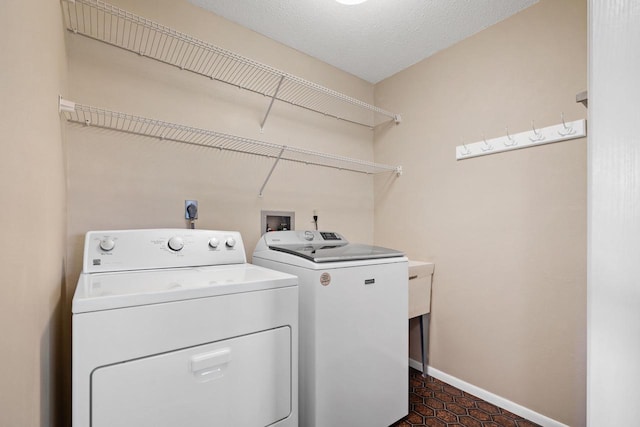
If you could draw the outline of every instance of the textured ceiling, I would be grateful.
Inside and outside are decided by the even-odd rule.
[[[358,5],[344,5],[332,0],[188,0],[216,14],[373,83],[380,81],[463,39],[508,17],[536,3],[539,0],[370,0]]]

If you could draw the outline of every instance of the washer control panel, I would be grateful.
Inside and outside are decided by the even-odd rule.
[[[276,231],[265,233],[263,236],[267,246],[276,245],[312,244],[324,244],[331,243],[341,245],[349,243],[342,235],[336,232],[311,230],[299,231],[289,230],[287,231]]]
[[[83,268],[84,273],[179,267],[188,267],[246,263],[246,257],[240,232],[234,231],[199,230],[187,229],[146,229],[137,230],[89,231],[85,237]]]

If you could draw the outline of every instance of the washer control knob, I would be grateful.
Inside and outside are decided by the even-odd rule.
[[[236,242],[234,238],[232,237],[228,237],[225,242],[227,247],[232,248],[235,246]]]
[[[112,250],[115,246],[115,243],[113,239],[109,237],[106,237],[101,240],[99,245],[102,250],[107,252]]]
[[[209,246],[214,249],[218,247],[219,243],[219,240],[215,237],[214,237],[209,240]]]
[[[170,238],[168,242],[168,246],[171,250],[176,251],[180,251],[184,246],[183,238],[176,236]]]
[[[308,241],[310,241],[314,239],[314,235],[312,231],[305,231],[304,236],[304,238]]]

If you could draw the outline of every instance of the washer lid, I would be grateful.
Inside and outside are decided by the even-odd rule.
[[[317,244],[299,245],[301,244],[277,245],[270,245],[269,249],[286,253],[307,259],[316,263],[336,262],[362,260],[403,257],[404,253],[396,250],[382,247],[362,244],[324,244]]]
[[[102,273],[81,273],[72,304],[72,313],[76,314],[80,313],[185,300],[293,286],[297,286],[297,277],[250,264],[240,264],[224,266],[193,267]]]

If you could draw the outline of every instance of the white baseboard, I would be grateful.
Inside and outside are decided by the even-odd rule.
[[[411,358],[409,358],[409,365],[410,367],[422,372],[423,372],[422,363]]]
[[[443,372],[428,365],[427,370],[427,374],[444,382],[482,399],[497,406],[533,422],[545,427],[569,427],[564,424],[502,397]],[[410,358],[409,359],[409,366],[419,371],[423,372],[422,363]]]

